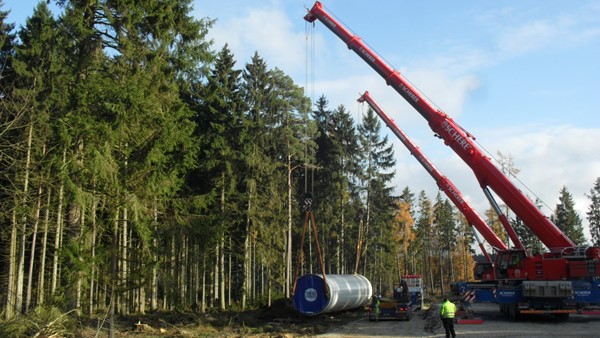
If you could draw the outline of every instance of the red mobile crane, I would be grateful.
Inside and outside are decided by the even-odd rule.
[[[551,251],[542,255],[530,256],[525,249],[508,250],[498,254],[496,261],[496,277],[500,281],[496,298],[502,310],[515,318],[519,313],[553,313],[565,318],[577,308],[600,304],[600,247],[575,247],[574,243],[531,202],[477,147],[472,141],[473,137],[456,123],[447,115],[432,104],[397,71],[390,66],[355,35],[324,10],[322,4],[317,1],[304,18],[307,22],[313,22],[318,19],[369,65],[412,106],[426,119],[430,127],[473,171],[485,194],[498,212],[497,204],[488,188],[493,190],[540,240]]]

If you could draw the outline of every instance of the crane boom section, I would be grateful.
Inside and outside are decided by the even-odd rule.
[[[489,186],[511,209],[550,250],[559,250],[566,247],[573,247],[574,243],[532,203],[475,145],[468,134],[461,128],[448,116],[436,108],[397,71],[390,66],[363,42],[328,13],[324,9],[321,3],[317,1],[304,18],[309,22],[320,21],[339,37],[343,42],[369,65],[412,106],[427,120],[430,127],[473,171],[482,187]]]
[[[411,153],[425,169],[434,179],[439,187],[465,216],[468,222],[474,226],[482,235],[489,244],[496,250],[507,250],[506,246],[481,217],[464,199],[461,193],[448,178],[443,175],[439,171],[422,152],[406,135],[374,100],[367,90],[358,100],[360,102],[367,102]]]

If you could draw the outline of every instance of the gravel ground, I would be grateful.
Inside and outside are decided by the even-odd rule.
[[[550,316],[529,316],[517,321],[513,321],[501,314],[496,304],[473,304],[474,316],[483,320],[483,324],[455,324],[456,337],[547,337],[551,336],[560,337],[600,337],[600,316],[572,315],[567,321],[561,322]],[[381,338],[390,337],[445,337],[445,333],[437,314],[438,304],[427,311],[416,311],[411,321],[391,321],[369,322],[365,314],[364,318],[349,323],[340,328],[316,337],[338,338],[375,337]]]

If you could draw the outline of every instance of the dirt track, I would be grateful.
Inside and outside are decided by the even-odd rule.
[[[483,324],[455,324],[456,337],[546,337],[552,336],[559,337],[600,337],[600,316],[572,315],[570,319],[564,322],[559,322],[553,317],[527,317],[515,322],[500,313],[497,304],[475,304],[473,308],[475,312],[475,317],[483,319]],[[371,322],[365,317],[347,324],[340,328],[328,333],[316,336],[324,338],[389,337],[445,337],[444,330],[438,318],[425,319],[422,311],[417,311],[411,321],[395,321]]]

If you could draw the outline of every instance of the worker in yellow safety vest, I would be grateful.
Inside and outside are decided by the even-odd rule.
[[[450,301],[446,298],[444,298],[440,310],[440,316],[442,320],[446,335],[446,338],[451,338],[449,337],[455,338],[456,336],[454,329],[454,319],[456,311],[456,305]]]

